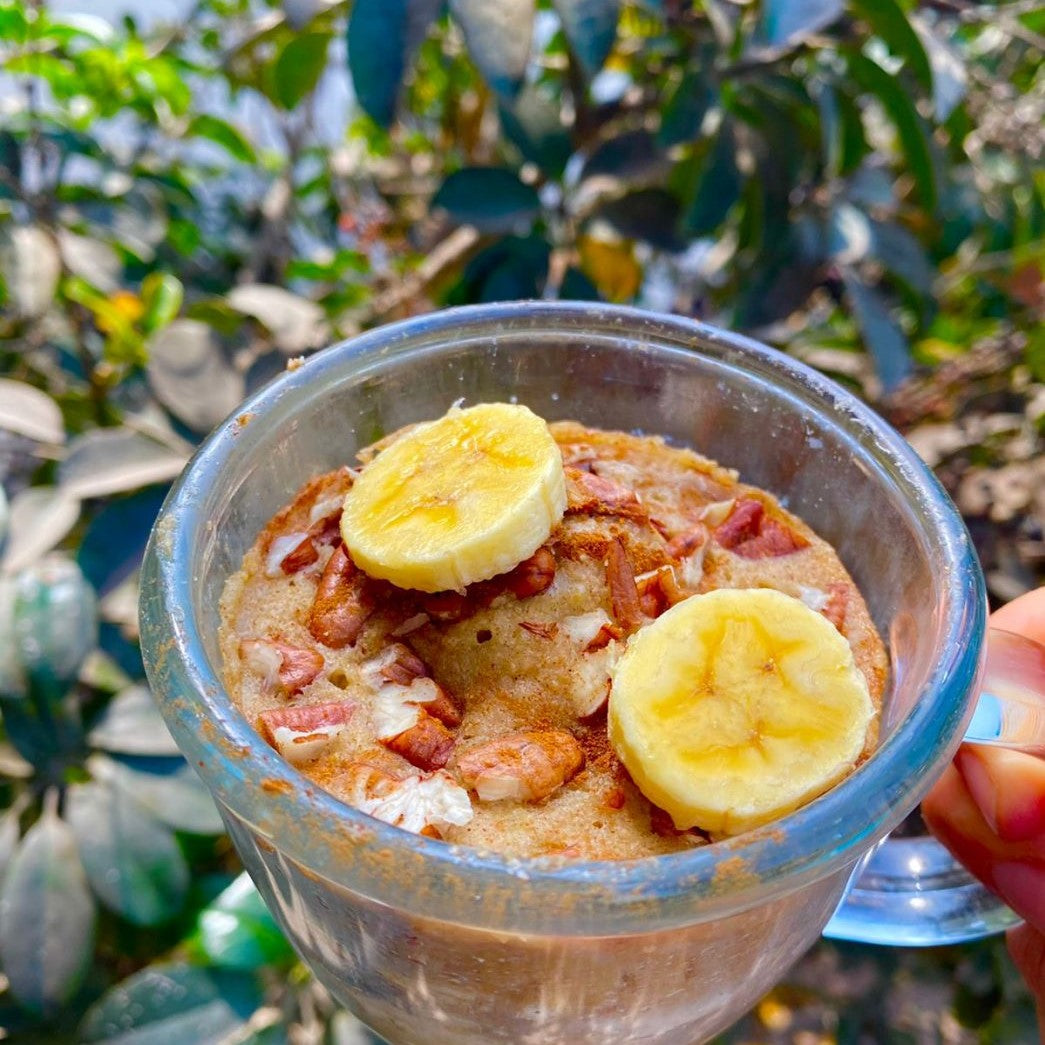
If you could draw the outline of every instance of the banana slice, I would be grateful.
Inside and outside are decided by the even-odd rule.
[[[418,427],[394,442],[365,467],[346,497],[341,522],[342,538],[355,564],[367,573],[401,587],[430,592],[463,589],[466,585],[501,574],[531,556],[546,540],[565,512],[566,492],[561,454],[544,421],[524,406],[494,403],[449,411],[444,417]]]
[[[609,700],[609,736],[614,749],[644,795],[671,815],[679,830],[697,826],[715,835],[731,835],[768,823],[822,794],[850,771],[863,750],[875,708],[847,641],[830,622],[798,600],[771,589],[720,589],[679,603],[632,636],[616,668]]]

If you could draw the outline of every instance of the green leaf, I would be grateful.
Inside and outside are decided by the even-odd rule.
[[[666,148],[672,145],[694,140],[699,135],[705,116],[717,99],[717,92],[709,79],[700,72],[687,72],[665,105],[657,140],[659,145]]]
[[[666,159],[655,138],[650,132],[641,129],[623,132],[600,143],[585,163],[581,175],[581,179],[597,176],[608,176],[623,181],[647,181],[661,176],[666,168]]]
[[[71,787],[67,794],[66,816],[79,844],[80,858],[94,892],[107,907],[136,925],[149,926],[169,920],[182,909],[189,884],[189,869],[172,832],[148,814],[125,792],[110,785],[91,782]]]
[[[87,499],[135,490],[148,485],[173,479],[179,475],[187,461],[187,455],[172,450],[129,428],[91,429],[70,442],[66,456],[59,467],[60,486],[69,497]]]
[[[106,993],[88,1012],[81,1025],[79,1038],[83,1045],[174,1045],[178,1043],[216,1043],[228,1039],[245,1025],[261,1003],[261,993],[255,977],[240,973],[196,968],[182,963],[155,964],[134,975]]]
[[[843,280],[857,324],[874,362],[876,371],[885,391],[892,391],[911,373],[912,365],[909,346],[906,337],[898,323],[891,316],[888,306],[876,289],[862,282],[853,270],[847,268],[843,273]]]
[[[930,211],[936,208],[937,190],[926,130],[913,102],[900,83],[873,61],[860,54],[850,53],[848,60],[851,74],[864,89],[878,98],[896,128],[907,165],[916,182],[923,206]]]
[[[450,0],[450,12],[462,29],[469,54],[482,75],[492,89],[502,96],[511,97],[519,90],[530,54],[536,0]]]
[[[457,284],[448,292],[446,304],[456,305],[485,301],[504,300],[506,295],[511,298],[532,298],[540,296],[547,276],[550,253],[550,247],[542,238],[532,235],[527,237],[507,236],[480,251],[469,260]]]
[[[763,33],[768,44],[774,47],[789,45],[802,37],[825,28],[840,17],[843,11],[843,0],[765,0],[763,11]]]
[[[28,830],[13,858],[0,891],[0,958],[12,992],[24,1006],[36,1012],[51,1013],[70,999],[82,982],[92,958],[96,910],[77,851],[76,839],[68,826],[48,807],[39,821]]]
[[[400,87],[405,72],[409,0],[355,0],[347,25],[347,44],[348,64],[356,97],[365,112],[382,127],[388,127],[394,119]]]
[[[874,32],[888,47],[892,54],[905,60],[912,74],[926,92],[931,92],[933,87],[933,74],[925,49],[918,35],[907,19],[907,15],[896,0],[850,0],[856,12],[868,22]]]
[[[312,32],[294,36],[281,51],[273,70],[273,83],[276,100],[287,110],[293,109],[309,94],[314,90],[326,65],[328,45],[333,36],[329,33]]]
[[[870,221],[872,234],[870,252],[891,274],[904,283],[918,295],[927,296],[931,293],[935,276],[935,270],[921,245],[914,235],[901,225],[884,221]]]
[[[134,799],[160,821],[177,830],[206,835],[221,833],[224,828],[214,801],[192,768],[181,759],[133,757],[112,758],[98,753],[87,758],[86,768],[96,780],[113,784]]]
[[[432,209],[445,208],[453,220],[462,224],[470,224],[484,232],[505,232],[531,225],[539,212],[540,201],[535,189],[521,182],[515,173],[505,168],[468,167],[454,172],[444,181],[431,203]]]
[[[21,572],[15,579],[13,611],[13,629],[22,667],[29,682],[61,696],[76,678],[83,660],[97,646],[98,628],[97,602],[94,591],[75,562],[60,553],[52,553]]]
[[[144,685],[131,685],[112,698],[88,734],[88,742],[94,747],[118,754],[157,756],[178,756],[179,750],[164,722],[149,688]]]
[[[559,300],[588,301],[602,301],[602,297],[594,283],[578,268],[571,266],[566,269],[559,291]]]
[[[621,5],[620,0],[552,0],[561,21],[564,32],[572,50],[579,60],[588,76],[592,76],[601,69],[614,44]]]
[[[257,163],[257,156],[251,144],[239,130],[227,121],[206,113],[200,113],[193,117],[186,131],[186,137],[194,136],[207,139],[220,146],[236,160],[242,163],[253,165]]]
[[[708,157],[707,162],[692,203],[683,221],[683,227],[688,234],[695,238],[711,234],[720,226],[735,203],[739,200],[742,186],[740,175],[736,165],[735,146],[732,132],[728,124],[724,124],[721,129]]]
[[[562,108],[559,100],[550,97],[539,85],[526,85],[512,102],[502,102],[498,110],[505,137],[518,148],[524,159],[537,165],[545,174],[557,179],[561,177],[573,150],[570,134],[562,122]]]
[[[680,214],[680,202],[672,193],[660,188],[648,188],[630,192],[606,203],[596,212],[595,217],[607,221],[621,236],[646,242],[659,249],[670,251],[681,251],[686,245],[678,230]]]
[[[219,896],[200,913],[194,931],[186,940],[189,951],[194,960],[225,968],[251,970],[260,966],[287,962],[292,959],[294,952],[271,915],[248,875],[241,873]]]
[[[184,295],[183,285],[178,278],[169,273],[155,272],[146,277],[142,283],[142,299],[145,310],[141,321],[142,329],[148,334],[154,333],[171,323],[177,315],[181,307]]]

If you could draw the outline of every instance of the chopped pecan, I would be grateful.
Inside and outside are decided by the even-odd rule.
[[[321,673],[325,663],[322,654],[313,649],[294,646],[276,640],[260,639],[246,639],[241,644],[241,652],[248,665],[261,673],[269,684],[278,683],[281,690],[288,695],[297,695]]]
[[[544,622],[520,621],[518,625],[528,632],[541,638],[550,639],[554,636],[557,630],[557,625],[553,622]]]
[[[844,634],[844,626],[847,613],[850,594],[850,586],[842,582],[836,582],[829,585],[827,592],[829,599],[821,611],[822,615],[833,624],[838,630]]]
[[[261,712],[258,718],[258,728],[265,740],[292,764],[299,765],[317,758],[341,731],[358,706],[352,701],[342,701],[333,703],[280,708]]]
[[[646,514],[636,492],[611,479],[573,467],[565,467],[567,493],[567,514],[593,514],[618,515],[636,518],[645,518]]]
[[[438,683],[434,683],[436,690],[436,696],[424,703],[424,709],[432,716],[448,727],[455,728],[461,724],[463,713],[456,699],[442,687]]]
[[[414,774],[405,778],[398,778],[369,763],[351,763],[345,770],[340,781],[345,800],[367,814],[403,829],[431,835],[430,827],[440,832],[452,825],[463,826],[471,820],[473,813],[468,794],[444,772],[438,771],[427,777]]]
[[[355,644],[365,622],[373,610],[373,601],[366,589],[364,576],[355,566],[343,545],[339,545],[331,556],[320,578],[308,620],[308,629],[315,639],[332,648],[341,648]]]
[[[413,679],[429,676],[430,672],[424,662],[411,650],[403,644],[397,643],[392,647],[394,651],[394,658],[380,669],[380,676],[387,681],[408,686]]]
[[[640,625],[643,620],[633,568],[622,543],[619,539],[615,539],[608,544],[606,566],[606,573],[613,615],[622,628],[630,632]]]
[[[505,586],[519,599],[527,598],[544,592],[553,583],[556,570],[554,555],[547,547],[541,547],[529,558],[520,563],[505,576]]]
[[[667,609],[685,597],[685,593],[680,589],[675,576],[674,568],[669,564],[636,578],[636,585],[641,609],[646,616],[656,618]]]
[[[763,504],[756,500],[745,498],[738,501],[731,514],[715,531],[715,539],[719,545],[743,557],[750,559],[759,559],[790,554],[808,546],[808,541],[777,520],[766,515]]]
[[[280,568],[285,574],[290,575],[300,571],[318,560],[319,554],[310,536],[307,536],[280,561]]]
[[[465,787],[475,790],[482,801],[509,800],[528,802],[545,798],[574,777],[584,765],[584,753],[578,741],[569,733],[559,730],[521,732],[501,737],[469,750],[458,759],[456,769],[457,777]]]
[[[704,545],[709,535],[707,528],[702,523],[698,523],[688,529],[676,535],[669,540],[666,551],[671,558],[680,559],[685,558]]]
[[[608,791],[604,797],[604,804],[608,807],[615,810],[619,810],[623,808],[626,802],[626,796],[624,790],[620,788],[613,788]]]
[[[443,623],[456,623],[473,612],[473,607],[466,595],[453,591],[444,591],[423,596],[422,603],[423,609],[431,619]]]
[[[608,616],[603,610],[599,609],[588,613],[563,618],[560,623],[561,628],[584,652],[604,648],[611,639],[620,639],[623,635],[623,631]]]
[[[443,768],[448,762],[455,743],[454,736],[439,719],[422,709],[417,724],[405,731],[382,742],[390,749],[418,768],[427,771]]]

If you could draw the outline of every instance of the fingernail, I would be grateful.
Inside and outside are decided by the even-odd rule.
[[[1045,865],[1041,865],[1022,862],[1004,862],[995,866],[992,877],[996,888],[1008,904],[1029,922],[1039,929],[1045,925]]]
[[[997,790],[988,770],[972,748],[961,748],[955,758],[955,764],[962,777],[968,791],[979,811],[993,832],[997,833]]]

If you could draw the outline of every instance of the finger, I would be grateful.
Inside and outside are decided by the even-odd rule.
[[[955,759],[955,764],[969,793],[988,825],[1004,841],[1024,841],[1040,836],[1043,858],[1045,858],[1045,760],[1022,752],[976,745],[963,745]]]
[[[1045,856],[1039,841],[1012,842],[999,839],[982,815],[956,768],[950,765],[922,804],[922,812],[926,823],[932,832],[963,865],[1024,918],[1045,928]]]
[[[990,616],[990,626],[1025,636],[1045,644],[1045,586],[1036,590],[1025,594],[1002,607]]]
[[[1038,1000],[1039,1035],[1045,1043],[1045,935],[1028,925],[1020,925],[1007,932],[1007,943],[1010,954],[1015,965]]]

